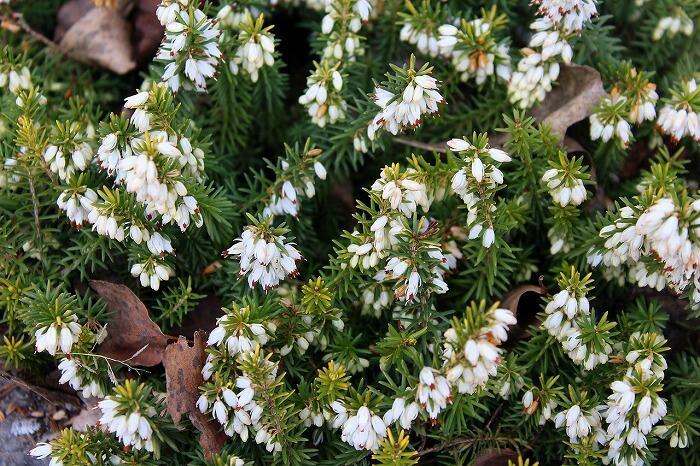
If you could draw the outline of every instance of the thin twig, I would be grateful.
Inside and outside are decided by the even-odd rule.
[[[492,437],[460,438],[445,442],[430,448],[418,451],[418,456],[423,456],[428,454],[437,452],[455,447],[464,448],[477,442],[494,441],[498,444],[514,444],[519,442],[519,439],[508,437]]]
[[[40,257],[42,265],[45,266],[45,263],[43,247],[43,239],[41,233],[40,221],[39,216],[38,207],[38,203],[32,175],[28,169],[27,171],[30,191],[32,200],[33,208],[33,213],[36,232],[37,237],[36,240],[36,246],[39,252]]]
[[[443,153],[447,152],[446,142],[436,143],[426,143],[399,136],[397,136],[392,139],[398,143],[415,148]]]
[[[54,42],[50,39],[39,32],[35,30],[28,25],[24,19],[21,13],[12,12],[12,21],[13,19],[15,24],[25,32],[35,39],[41,42],[47,46],[57,51],[62,54],[65,54],[65,52],[58,44]],[[10,20],[7,17],[6,20]]]

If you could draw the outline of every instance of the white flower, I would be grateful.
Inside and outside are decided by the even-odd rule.
[[[396,398],[392,404],[392,408],[386,412],[383,418],[384,423],[388,426],[396,421],[403,429],[410,429],[412,423],[417,417],[419,413],[419,405],[415,402],[411,402],[407,404],[405,399],[401,398]]]
[[[65,148],[54,145],[48,145],[43,154],[43,159],[48,165],[51,171],[58,174],[59,178],[63,181],[67,181],[73,174],[82,172],[86,169],[93,156],[93,152],[91,146],[85,142],[80,143],[70,143],[70,150],[68,153],[68,144]]]
[[[172,276],[174,276],[174,271],[166,264],[162,260],[150,258],[143,263],[135,263],[130,270],[132,276],[140,278],[139,279],[141,286],[149,287],[156,291],[159,289],[161,281],[166,281]]]
[[[416,127],[420,125],[421,117],[426,114],[433,114],[438,112],[438,104],[444,103],[444,99],[438,91],[438,80],[427,74],[422,74],[410,79],[398,96],[382,87],[376,87],[373,98],[375,102],[381,109],[370,124],[367,133],[370,140],[374,140],[378,130],[383,129],[395,135],[407,127]]]
[[[479,141],[480,148],[465,139],[452,139],[447,142],[448,147],[462,158],[465,165],[453,175],[451,182],[451,189],[462,198],[468,209],[467,225],[470,229],[468,239],[474,239],[482,235],[482,246],[489,249],[495,241],[495,234],[492,213],[496,208],[493,198],[494,194],[491,189],[504,183],[503,174],[499,168],[500,163],[509,162],[512,158],[505,152],[496,148],[490,148],[487,142]]]
[[[476,82],[479,86],[484,83],[488,77],[494,74],[506,81],[510,81],[511,73],[511,67],[509,51],[506,43],[497,43],[492,36],[496,31],[493,24],[486,17],[472,20],[467,22],[463,21],[460,29],[450,24],[445,24],[439,28],[440,37],[438,44],[443,54],[450,56],[455,70],[461,73],[460,77],[462,81],[467,81],[472,78],[476,78]]]
[[[109,396],[97,404],[102,412],[102,416],[99,421],[101,425],[105,426],[109,432],[114,433],[125,446],[131,446],[137,450],[145,449],[148,451],[154,451],[153,438],[153,428],[148,415],[138,410],[131,410],[131,407],[122,402],[120,398]]]
[[[299,102],[306,107],[312,122],[320,127],[325,127],[327,123],[333,124],[344,119],[346,114],[347,104],[341,93],[343,86],[343,78],[341,74],[338,70],[339,66],[337,63],[333,66],[327,61],[321,61],[321,63],[315,63],[315,69],[307,79],[307,89],[305,93],[298,98]]]
[[[678,141],[686,136],[690,136],[696,141],[700,141],[700,108],[694,106],[691,97],[697,90],[697,85],[695,79],[682,82],[676,89],[673,97],[668,100],[659,113],[657,122],[662,132],[670,135],[672,139]]]
[[[374,451],[379,447],[379,443],[386,435],[386,425],[380,416],[376,415],[366,406],[361,406],[354,415],[350,415],[342,404],[335,402],[331,406],[337,414],[334,423],[334,427],[342,427],[341,439],[351,445],[357,450],[367,450]]]
[[[596,0],[532,0],[531,3],[539,6],[538,13],[545,16],[562,27],[568,32],[577,32],[581,30],[586,22],[590,21],[593,16],[597,15]]]
[[[450,384],[446,378],[430,367],[424,367],[421,371],[419,377],[419,383],[417,387],[416,399],[420,404],[426,410],[433,421],[437,419],[438,414],[447,407],[447,404],[451,403],[451,391]]]
[[[255,350],[257,345],[265,345],[268,341],[270,337],[266,328],[262,324],[249,322],[251,310],[247,307],[239,307],[234,305],[231,311],[227,310],[225,315],[217,319],[217,325],[210,334],[207,341],[207,345],[217,345],[221,346],[225,345],[230,354],[247,353]]]
[[[30,69],[25,66],[18,70],[14,68],[12,68],[2,81],[5,81],[11,93],[17,94],[22,90],[28,90],[32,88],[31,75]],[[4,88],[5,83],[1,84]]]
[[[240,265],[239,276],[248,276],[248,283],[251,288],[255,288],[259,284],[266,290],[272,289],[288,276],[294,277],[299,273],[296,264],[303,258],[292,242],[287,241],[284,235],[268,231],[260,225],[249,225],[244,230],[240,238],[236,239],[233,245],[223,253],[224,258],[230,255],[238,258]]]
[[[461,335],[461,340],[466,342],[462,345],[458,344],[458,331],[463,332],[462,327],[451,327],[444,334],[444,339],[442,355],[444,360],[445,376],[450,383],[456,386],[459,393],[473,393],[479,388],[484,387],[489,379],[497,374],[497,368],[501,361],[500,355],[502,350],[498,345],[507,339],[507,330],[509,326],[515,324],[516,320],[511,311],[494,307],[485,312],[487,325],[477,330],[472,335]],[[484,311],[471,306],[466,312],[478,312],[483,313]]]
[[[423,29],[413,23],[412,17],[405,20],[400,31],[399,37],[403,41],[416,46],[419,52],[432,57],[436,57],[441,53],[438,41],[439,37],[437,32],[434,27],[427,22],[423,22]]]
[[[202,11],[196,8],[191,8],[187,10],[181,9],[176,14],[172,11],[163,11],[162,15],[167,22],[165,30],[165,37],[156,56],[157,60],[166,64],[162,79],[173,91],[177,92],[182,84],[192,87],[198,91],[206,91],[206,79],[214,76],[221,54],[217,44],[219,33],[218,25],[209,19]]]
[[[658,22],[652,34],[652,38],[654,41],[658,41],[666,35],[672,38],[678,34],[679,32],[687,36],[691,36],[694,30],[694,21],[677,5],[673,10],[675,14],[672,16],[661,17]]]
[[[14,190],[21,179],[17,171],[16,167],[17,163],[17,159],[10,157],[5,159],[4,163],[0,167],[0,188],[8,188]]]
[[[522,108],[530,108],[536,103],[542,101],[547,93],[552,89],[552,84],[557,80],[560,70],[560,62],[567,63],[571,61],[573,53],[566,36],[557,23],[548,16],[537,20],[529,26],[535,31],[530,41],[528,49],[523,49],[524,56],[518,63],[516,69],[512,74],[508,89],[511,102]]]
[[[95,380],[86,380],[90,377],[85,378],[81,371],[81,365],[74,355],[71,359],[65,358],[62,359],[58,366],[59,370],[61,370],[61,376],[59,380],[60,384],[68,383],[71,388],[82,392],[82,396],[86,398],[93,397],[104,397],[104,393],[100,385]]]
[[[71,350],[73,345],[79,338],[82,328],[78,322],[75,314],[71,314],[68,320],[64,317],[59,322],[55,322],[48,326],[37,329],[35,333],[36,345],[37,352],[46,351],[51,355],[55,355],[57,351],[68,354]]]
[[[81,187],[79,190],[69,189],[64,190],[59,196],[57,200],[58,208],[65,211],[70,223],[79,230],[81,226],[88,221],[89,215],[94,208],[93,204],[98,198],[96,193],[91,188]]]
[[[39,459],[43,459],[51,455],[53,450],[51,444],[42,442],[41,443],[37,443],[35,447],[29,452],[30,455],[35,457]],[[55,462],[52,458],[52,466],[55,464],[63,464],[59,462]]]
[[[274,57],[275,45],[274,36],[269,32],[272,27],[262,28],[262,16],[261,14],[255,22],[249,12],[246,12],[246,17],[240,26],[240,32],[238,38],[239,45],[235,52],[235,55],[229,63],[229,68],[233,74],[238,74],[240,69],[244,70],[248,75],[252,82],[258,82],[259,70],[265,66],[272,66],[274,63]]]

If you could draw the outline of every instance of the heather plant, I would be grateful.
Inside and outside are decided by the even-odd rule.
[[[151,14],[163,30],[160,44],[142,69],[122,75],[84,63],[44,36],[61,1],[1,1],[0,115],[0,355],[4,369],[39,384],[45,374],[57,369],[59,383],[99,409],[99,422],[82,430],[69,427],[45,435],[28,454],[56,465],[109,464],[292,464],[609,464],[614,465],[695,464],[700,450],[700,346],[700,201],[697,171],[700,152],[700,34],[700,4],[693,0],[256,0],[226,1],[162,0]],[[95,2],[98,9],[116,9],[119,2]]]

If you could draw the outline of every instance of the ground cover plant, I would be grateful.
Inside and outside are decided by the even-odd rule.
[[[70,417],[39,433],[28,456],[58,465],[429,464],[595,465],[698,464],[700,421],[700,207],[698,167],[700,132],[698,0],[241,0],[237,1],[3,0],[0,63],[0,322],[2,375],[20,386],[71,392],[94,418],[77,427]]]

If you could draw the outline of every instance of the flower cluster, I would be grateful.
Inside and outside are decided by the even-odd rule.
[[[570,205],[577,206],[583,203],[587,197],[587,193],[584,184],[588,177],[583,168],[582,159],[570,159],[562,152],[560,152],[558,163],[550,161],[551,168],[546,171],[542,177],[542,181],[546,184],[552,198],[556,203],[563,207]]]
[[[618,139],[624,147],[628,146],[632,136],[630,125],[623,116],[623,110],[627,105],[625,96],[618,96],[604,99],[599,105],[595,113],[590,116],[590,135],[592,140],[601,139],[604,143],[610,140],[614,137]]]
[[[694,22],[681,7],[675,7],[673,10],[675,15],[660,18],[652,34],[652,39],[655,41],[659,41],[665,36],[672,38],[681,33],[687,36],[691,36],[694,30]]]
[[[410,230],[406,224],[400,233],[397,235],[399,242],[410,245],[408,249],[400,248],[389,250],[386,265],[375,276],[375,280],[380,282],[387,281],[395,281],[394,297],[407,304],[419,301],[423,296],[427,296],[432,292],[439,294],[445,293],[449,288],[443,279],[447,269],[446,260],[439,244],[434,240],[439,228],[436,223],[422,219],[416,228]]]
[[[659,353],[664,350],[665,340],[656,334],[644,334],[632,338],[630,347],[638,347],[628,352],[626,359],[630,366],[620,380],[614,381],[611,385],[612,393],[608,398],[603,415],[607,424],[607,438],[608,444],[607,459],[615,465],[642,464],[648,455],[647,436],[652,434],[652,429],[667,413],[666,401],[658,395],[662,388],[663,372],[666,366],[665,360]]]
[[[422,408],[426,410],[432,422],[436,423],[437,417],[440,412],[445,409],[452,399],[451,385],[447,378],[431,367],[424,367],[419,374],[419,381],[416,391],[416,398]]]
[[[596,0],[533,0],[531,3],[538,6],[538,13],[548,18],[555,23],[559,24],[567,31],[581,31],[584,25],[597,15]]]
[[[138,384],[132,380],[126,380],[123,384],[115,387],[115,394],[108,396],[97,404],[103,414],[99,421],[101,425],[105,426],[109,432],[114,433],[125,446],[139,450],[144,449],[151,452],[158,450],[157,440],[153,435],[155,425],[154,420],[157,416],[154,400],[149,388],[144,384]]]
[[[421,54],[428,55],[432,57],[436,57],[441,54],[439,39],[438,27],[440,24],[440,7],[433,7],[432,3],[424,0],[420,3],[419,8],[416,8],[410,0],[405,3],[408,13],[403,12],[399,13],[402,19],[402,26],[399,35],[400,40],[415,46]]]
[[[230,354],[235,355],[239,353],[247,353],[253,351],[256,345],[265,345],[269,339],[268,329],[260,323],[252,322],[251,311],[248,306],[243,307],[233,304],[231,309],[223,309],[226,313],[221,317],[217,319],[217,325],[210,334],[207,341],[208,346],[225,346]]]
[[[680,85],[671,90],[671,97],[665,100],[664,105],[660,110],[657,123],[663,133],[669,134],[673,140],[679,141],[686,136],[692,137],[695,141],[700,142],[700,92],[694,78],[686,81],[681,82]]]
[[[5,70],[0,71],[0,88],[3,88],[7,86],[8,90],[13,94],[18,94],[20,90],[28,90],[32,88],[31,73],[28,67],[23,66],[21,67],[10,67]]]
[[[621,265],[629,265],[634,272],[630,274],[631,280],[642,286],[649,286],[661,289],[668,286],[677,291],[691,290],[691,304],[696,307],[700,300],[700,276],[696,273],[697,265],[700,261],[700,246],[697,240],[697,228],[700,215],[700,201],[684,198],[661,197],[649,203],[649,207],[645,209],[640,205],[622,207],[619,211],[614,223],[604,226],[600,231],[600,236],[604,241],[602,248],[593,250],[589,253],[588,261],[595,266],[601,263],[607,266],[617,267]],[[658,264],[658,268],[650,269],[653,263],[641,261],[642,256],[652,258]]]
[[[233,74],[238,74],[241,69],[245,71],[250,78],[252,82],[257,82],[259,77],[259,70],[265,66],[272,66],[274,63],[275,41],[274,37],[270,31],[272,26],[264,27],[264,17],[261,13],[254,21],[250,13],[246,12],[245,20],[238,24],[240,31],[237,40],[238,45],[235,54],[229,63],[229,68]]]
[[[69,386],[75,390],[81,392],[82,396],[86,398],[93,397],[103,398],[105,394],[103,388],[99,382],[94,378],[92,369],[85,367],[79,358],[71,354],[71,359],[63,358],[59,364],[57,369],[61,370],[61,376],[59,380],[60,384],[68,383]],[[106,337],[106,332],[101,332],[104,336],[99,339]]]
[[[384,424],[387,426],[396,423],[406,430],[410,429],[413,421],[417,418],[420,408],[418,403],[414,401],[408,402],[405,398],[399,397],[393,401],[391,409],[388,410],[383,417]],[[439,395],[435,394],[430,391],[430,385],[423,389],[425,393],[423,397],[425,398],[426,408],[428,401],[435,400],[436,404],[440,400]],[[447,397],[442,400],[447,403]],[[436,380],[433,377],[433,386]],[[449,393],[449,384],[446,391]],[[436,405],[431,403],[431,407]],[[432,370],[430,368],[425,369]]]
[[[80,335],[82,326],[77,322],[76,314],[69,314],[46,327],[42,327],[36,330],[35,334],[36,344],[36,349],[38,352],[45,351],[54,356],[58,350],[64,353],[70,353],[72,347]]]
[[[432,68],[427,64],[415,71],[415,58],[412,54],[408,70],[394,66],[395,76],[387,74],[389,80],[377,86],[372,97],[376,105],[381,108],[368,127],[367,135],[370,140],[374,140],[379,130],[383,129],[394,135],[408,127],[416,127],[420,125],[421,117],[426,114],[433,114],[438,112],[438,105],[445,102],[443,97],[438,91],[438,81],[430,75]]]
[[[591,283],[590,274],[583,277],[572,267],[569,275],[561,274],[558,280],[561,291],[554,295],[545,308],[546,317],[542,325],[553,336],[558,340],[574,362],[583,366],[585,370],[591,370],[598,365],[606,363],[612,350],[609,331],[614,325],[607,322],[605,315],[597,323],[591,311],[590,304],[586,295],[590,290],[589,284]]]
[[[345,119],[347,106],[346,101],[342,94],[345,71],[349,63],[354,60],[356,56],[363,54],[359,32],[363,22],[368,21],[371,10],[371,3],[367,0],[330,0],[325,2],[325,13],[321,25],[321,40],[325,43],[319,60],[314,62],[314,67],[307,79],[307,90],[298,99],[299,103],[305,106],[313,123],[323,128],[328,123],[332,124]]]
[[[488,77],[495,73],[498,77],[507,82],[511,77],[511,67],[508,43],[501,41],[497,41],[496,36],[506,23],[506,17],[502,15],[497,15],[495,6],[488,12],[484,12],[484,16],[470,21],[462,20],[459,28],[448,23],[439,27],[440,38],[438,43],[443,54],[451,58],[455,70],[461,73],[461,81],[467,81],[472,78],[476,78],[476,83],[480,85],[484,83]]]
[[[322,38],[325,43],[320,59],[353,60],[355,56],[363,54],[359,33],[363,22],[368,21],[372,6],[369,0],[326,0],[325,14],[321,23]]]
[[[356,410],[348,409],[341,401],[337,401],[330,404],[336,415],[333,421],[333,428],[342,428],[341,439],[351,445],[357,450],[376,450],[379,446],[379,441],[383,439],[386,435],[386,425],[381,417],[373,412],[365,405],[361,406]]]
[[[289,275],[293,277],[298,274],[296,263],[303,258],[292,242],[292,238],[288,238],[284,235],[289,231],[284,225],[273,227],[271,217],[262,220],[258,220],[248,214],[251,224],[246,226],[241,236],[235,240],[233,245],[221,254],[225,257],[232,256],[238,259],[240,268],[239,276],[248,276],[248,283],[251,288],[255,288],[258,283],[267,291],[275,287]]]
[[[272,186],[267,190],[271,193],[267,204],[263,211],[263,216],[268,217],[278,215],[291,215],[297,218],[299,211],[301,196],[311,199],[315,194],[314,175],[322,180],[326,180],[327,172],[320,160],[321,150],[316,148],[311,148],[308,141],[301,153],[296,148],[286,147],[287,159],[279,158],[279,164],[280,172]]]
[[[12,157],[9,157],[4,160],[4,163],[0,167],[0,188],[15,189],[21,178],[16,171],[17,159]]]
[[[63,191],[59,196],[57,200],[57,205],[61,210],[65,211],[68,218],[72,226],[79,230],[84,223],[88,221],[89,214],[93,211],[94,207],[93,203],[98,200],[98,196],[93,189],[82,186],[75,188],[70,188]]]
[[[444,340],[442,353],[443,367],[447,380],[456,387],[458,392],[472,394],[478,389],[483,388],[491,377],[495,376],[500,363],[502,350],[499,345],[507,339],[507,330],[509,326],[518,323],[510,310],[499,308],[497,303],[486,309],[485,303],[481,302],[478,306],[474,303],[467,307],[465,317],[461,319],[453,318],[452,325],[444,334]]]
[[[570,442],[574,444],[579,443],[585,438],[593,434],[594,441],[600,444],[605,443],[605,431],[602,427],[602,419],[600,407],[594,407],[586,409],[578,404],[573,404],[569,408],[559,412],[554,417],[554,423],[557,428],[564,426]]]
[[[192,2],[180,0],[164,0],[158,9],[157,14],[160,21],[165,27],[165,36],[155,59],[165,64],[162,80],[176,93],[182,85],[186,88],[192,87],[198,91],[206,91],[206,79],[213,77],[216,72],[216,67],[221,56],[217,41],[219,34],[218,26],[196,7],[196,2]]]
[[[85,129],[77,122],[67,122],[63,123],[57,123],[56,130],[51,144],[47,145],[42,157],[51,171],[58,174],[59,178],[63,181],[67,181],[69,178],[86,170],[93,157],[93,150],[89,143],[94,134],[90,127]]]
[[[159,258],[153,256],[148,258],[143,262],[134,264],[130,270],[131,275],[139,278],[140,285],[144,287],[150,286],[150,288],[156,291],[159,289],[161,281],[167,281],[170,277],[174,275],[174,271],[164,261]]]
[[[560,73],[560,61],[567,64],[571,62],[573,52],[568,40],[568,35],[561,30],[550,18],[539,18],[530,26],[535,32],[529,42],[529,47],[522,50],[524,56],[518,63],[509,83],[508,92],[512,103],[516,104],[521,108],[528,108],[543,100],[547,92],[551,90]]]
[[[97,157],[103,169],[114,174],[117,183],[123,184],[127,192],[134,194],[136,200],[145,206],[145,216],[160,215],[163,224],[176,223],[183,232],[193,221],[198,227],[204,224],[196,199],[190,194],[184,182],[201,180],[204,154],[200,148],[193,146],[189,138],[173,130],[168,117],[163,115],[163,109],[172,97],[163,84],[154,84],[149,91],[142,91],[125,99],[125,108],[135,109],[130,121],[138,130],[125,137],[117,120],[109,125],[108,132],[102,139]],[[148,230],[135,222],[122,227],[134,227],[140,231],[130,229],[130,233],[135,242],[139,243],[140,239],[149,240]]]
[[[270,403],[270,399],[275,397],[274,389],[279,385],[277,375],[278,365],[269,360],[269,355],[265,355],[258,346],[254,351],[237,353],[238,371],[229,366],[225,371],[215,370],[212,375],[205,374],[206,383],[200,387],[201,394],[196,404],[199,410],[212,416],[224,429],[227,436],[239,436],[241,441],[246,442],[252,439],[258,444],[263,444],[268,452],[276,454],[282,450],[279,426],[282,419],[274,418],[280,414],[274,402]]]
[[[340,61],[332,65],[328,59],[320,62],[314,62],[314,70],[307,79],[307,91],[298,98],[299,103],[305,106],[312,122],[322,128],[328,123],[332,124],[344,119],[347,105],[341,93],[343,86],[343,77],[340,71]]]
[[[503,174],[499,168],[500,164],[511,160],[510,156],[502,150],[489,147],[487,135],[483,134],[478,136],[474,134],[471,142],[465,139],[453,139],[447,142],[449,148],[461,157],[465,166],[455,173],[451,181],[452,190],[462,198],[466,205],[468,211],[467,226],[469,230],[469,239],[482,238],[482,245],[486,248],[490,248],[495,241],[494,221],[493,214],[496,208],[494,195],[503,183]]]
[[[197,402],[197,408],[203,413],[209,412],[224,428],[224,432],[229,436],[238,435],[244,443],[249,439],[249,427],[259,422],[262,410],[253,400],[255,393],[249,378],[242,376],[235,379],[235,384],[230,383],[220,384],[215,390],[206,386]],[[234,388],[240,389],[236,394]]]
[[[37,352],[45,351],[52,355],[60,351],[65,354],[69,353],[81,335],[82,327],[75,312],[78,305],[76,298],[71,294],[60,292],[59,288],[49,289],[48,295],[33,301],[30,306],[31,320],[28,324],[33,325],[35,329],[34,333]]]

